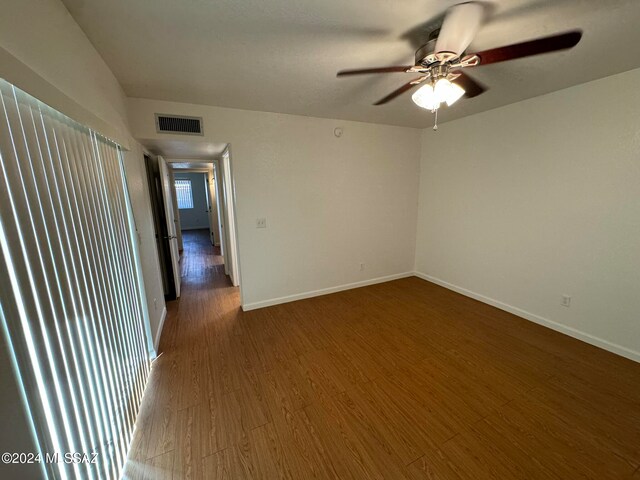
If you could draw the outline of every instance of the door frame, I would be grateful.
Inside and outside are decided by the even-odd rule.
[[[157,157],[160,170],[162,185],[162,191],[164,199],[165,211],[165,222],[167,226],[167,235],[166,239],[169,241],[171,257],[172,269],[174,280],[176,297],[180,298],[180,256],[176,230],[177,226],[175,218],[174,205],[175,190],[170,169],[167,163],[161,155]]]
[[[237,229],[236,204],[235,183],[234,185],[231,168],[231,156],[228,146],[221,159],[223,178],[222,179],[225,191],[225,198],[227,222],[227,235],[229,240],[230,266],[230,276],[234,286],[240,286],[240,273],[238,249],[239,251]]]
[[[211,165],[211,169],[205,173],[205,188],[206,188],[210,238],[212,246],[220,246],[219,231],[218,221],[216,188],[214,175],[213,162]]]
[[[159,168],[158,160],[149,154],[145,153],[144,158],[150,197],[151,208],[153,219],[156,242],[163,285],[163,289],[165,293],[165,300],[176,300],[176,295],[175,284],[171,262],[171,256],[166,221],[165,205],[162,193],[162,180]]]
[[[224,260],[224,266],[225,274],[230,276],[233,286],[240,286],[240,296],[242,305],[242,288],[237,221],[236,192],[230,146],[226,147],[220,159],[214,160],[214,177],[216,181],[219,223],[221,230],[221,250]]]
[[[230,144],[228,144],[221,157],[208,159],[207,161],[197,160],[204,163],[213,164],[214,193],[215,197],[215,212],[217,216],[217,229],[219,244],[224,261],[224,271],[231,279],[234,286],[238,286],[240,291],[240,306],[243,302],[242,275],[239,233],[237,217],[237,201],[233,159]],[[179,169],[185,172],[195,172],[206,173],[206,168]],[[227,191],[228,205],[223,204],[223,191]],[[233,230],[233,234],[227,239],[228,224]],[[185,158],[180,161],[188,161],[191,159]],[[227,173],[225,182],[225,163]],[[170,163],[166,162],[168,168]]]

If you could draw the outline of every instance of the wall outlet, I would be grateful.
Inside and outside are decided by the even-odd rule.
[[[566,307],[570,307],[571,300],[571,296],[567,295],[562,295],[561,304],[562,306]]]
[[[257,218],[256,221],[256,228],[266,228],[266,218]]]
[[[365,265],[364,263],[360,263],[360,271],[364,271],[365,269]]]

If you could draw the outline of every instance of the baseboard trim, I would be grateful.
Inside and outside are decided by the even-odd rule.
[[[529,312],[516,307],[477,293],[450,283],[435,277],[417,271],[413,273],[417,277],[495,307],[508,312],[525,319],[552,329],[613,353],[640,363],[640,352],[627,348],[573,328]]]
[[[390,275],[342,285],[302,293],[246,304],[242,306],[243,311],[248,311],[266,307],[295,301],[334,293],[342,291],[390,281],[403,278],[414,276],[414,272],[406,272],[398,274]]]
[[[154,348],[156,352],[158,351],[160,339],[167,314],[167,310],[166,305],[163,309],[160,320],[158,330],[156,333],[154,341]]]

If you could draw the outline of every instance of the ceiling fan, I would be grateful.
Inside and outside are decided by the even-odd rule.
[[[465,73],[463,69],[573,48],[580,40],[583,32],[575,30],[470,54],[465,52],[479,30],[485,15],[485,3],[472,1],[455,5],[449,8],[441,27],[432,32],[427,43],[416,50],[414,66],[396,66],[339,71],[337,77],[364,74],[401,72],[418,74],[418,77],[403,85],[375,103],[374,105],[382,105],[420,85],[423,85],[411,96],[415,104],[436,114],[435,131],[437,128],[437,110],[444,103],[450,106],[462,97],[474,98],[488,89]]]

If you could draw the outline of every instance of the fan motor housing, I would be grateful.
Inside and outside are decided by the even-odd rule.
[[[435,55],[435,48],[437,37],[431,39],[424,45],[418,48],[415,53],[415,64],[420,65],[427,66],[434,63],[438,61]]]

